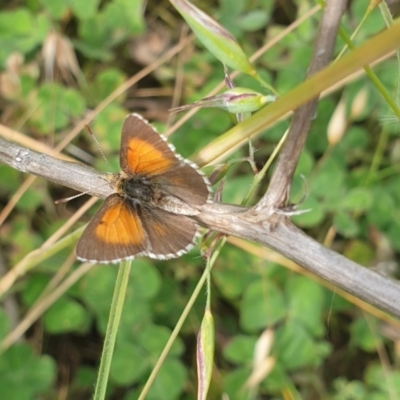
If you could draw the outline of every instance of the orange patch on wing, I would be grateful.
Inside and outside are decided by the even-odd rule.
[[[144,242],[146,237],[141,223],[139,217],[133,211],[128,209],[122,202],[108,209],[104,214],[94,232],[98,239],[105,243],[114,245],[121,244],[133,244],[138,245]]]
[[[162,151],[159,150],[150,143],[137,139],[130,139],[128,147],[127,161],[130,170],[136,173],[162,173],[169,169],[173,162],[173,161],[165,156]]]

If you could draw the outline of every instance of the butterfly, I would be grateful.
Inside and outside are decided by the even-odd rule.
[[[84,231],[77,244],[76,250],[77,258],[83,261],[106,263],[116,263],[122,260],[143,256],[158,259],[168,259],[178,257],[188,252],[193,246],[198,230],[196,222],[189,217],[199,214],[199,209],[208,201],[210,193],[210,183],[195,164],[175,153],[174,147],[159,134],[139,114],[131,114],[126,117],[122,129],[120,156],[121,172],[113,175],[111,181],[115,193],[107,197]]]

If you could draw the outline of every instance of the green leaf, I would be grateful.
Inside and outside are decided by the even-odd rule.
[[[11,168],[7,165],[0,165],[0,176],[2,177],[0,187],[0,196],[6,196],[11,193],[15,191],[20,185],[19,179],[20,173],[16,170],[12,168]]]
[[[310,194],[323,199],[340,199],[345,177],[345,172],[343,166],[339,164],[336,160],[328,159],[320,168],[317,172],[318,172],[314,179],[310,183]]]
[[[289,312],[290,318],[295,320],[303,325],[309,332],[318,337],[322,336],[325,333],[326,325],[323,321],[323,315],[325,300],[325,290],[317,283],[305,277],[295,275],[290,277],[285,286],[285,291],[289,301]]]
[[[294,215],[292,218],[293,222],[297,225],[305,228],[308,227],[312,227],[316,226],[322,222],[325,216],[325,211],[323,206],[320,201],[310,194],[299,207],[298,206],[299,210],[310,210],[298,215]]]
[[[223,384],[223,389],[228,395],[230,399],[239,399],[237,400],[245,399],[243,392],[243,387],[251,372],[249,368],[237,368],[225,374]]]
[[[232,299],[239,297],[250,283],[256,279],[259,275],[251,270],[251,266],[256,265],[256,260],[249,254],[235,247],[229,246],[225,246],[222,250],[218,262],[217,260],[218,266],[213,272],[213,278],[219,289],[225,298]]]
[[[112,151],[116,151],[119,154],[121,139],[121,135],[122,123],[126,115],[126,110],[115,104],[112,104],[101,112],[93,123],[92,128],[102,146],[103,151],[110,156]],[[98,162],[97,167],[102,170],[108,170],[109,168],[104,162],[101,157],[98,157]],[[117,172],[120,170],[119,161],[119,157],[117,157],[113,160],[109,160],[112,166],[115,165],[115,170],[112,172]]]
[[[127,300],[128,302],[131,296],[136,299],[150,299],[154,297],[158,292],[161,286],[162,281],[160,274],[151,261],[144,259],[137,259],[133,264],[131,269],[130,278],[127,295]]]
[[[40,274],[33,274],[30,278],[26,283],[22,292],[22,298],[25,305],[29,307],[33,305],[33,304],[43,292],[46,287],[50,281],[50,277],[46,275]]]
[[[334,380],[333,386],[336,392],[333,396],[331,400],[363,400],[367,398],[371,398],[371,394],[366,387],[363,382],[357,381],[353,381],[349,382],[343,378],[339,378]]]
[[[257,338],[253,336],[237,335],[225,346],[223,350],[224,358],[228,361],[238,364],[250,364],[253,359],[255,347],[257,340]]]
[[[254,68],[237,42],[231,34],[213,19],[188,1],[184,0],[170,0],[170,1],[192,29],[196,36],[211,53],[224,64],[232,68],[252,76],[256,76],[257,74]]]
[[[236,19],[239,28],[245,31],[256,31],[265,27],[269,19],[268,14],[264,10],[260,9],[254,9]]]
[[[25,55],[31,52],[35,49],[39,49],[45,39],[46,36],[51,28],[49,20],[43,15],[34,16],[30,11],[24,8],[20,8],[13,11],[4,11],[0,12],[0,66],[4,67],[7,59],[13,53],[19,52]]]
[[[160,370],[153,385],[150,389],[149,393],[146,399],[151,400],[172,400],[179,399],[183,390],[187,376],[187,371],[180,361],[171,358],[166,360]]]
[[[161,353],[165,346],[172,333],[170,329],[166,327],[152,324],[145,324],[140,330],[137,334],[136,339],[137,343],[144,349],[153,356],[157,356]],[[179,336],[175,341],[169,353],[170,355],[174,355],[178,356],[182,354],[183,350],[183,344]]]
[[[17,208],[21,211],[25,212],[32,211],[36,210],[40,205],[44,204],[47,195],[45,190],[43,190],[43,185],[39,183],[32,186],[26,191],[24,193],[20,199],[17,204]]]
[[[375,352],[381,341],[377,334],[378,328],[376,321],[371,318],[370,317],[368,322],[367,319],[363,317],[361,317],[352,322],[350,330],[352,343],[353,343],[364,351],[369,352]]]
[[[275,348],[278,359],[289,370],[310,366],[319,366],[330,351],[330,347],[328,343],[320,342],[316,342],[315,340],[305,328],[303,325],[292,319],[276,331],[276,344]]]
[[[357,149],[364,149],[369,143],[369,138],[367,133],[365,129],[355,126],[357,127],[350,127],[346,132],[339,145],[347,150],[350,149],[352,150]]]
[[[92,83],[88,85],[86,97],[87,96],[89,99],[88,103],[94,106],[104,99],[125,82],[126,78],[125,74],[121,71],[115,68],[110,68],[101,72],[97,75]],[[123,103],[127,97],[125,92],[114,101],[117,103]]]
[[[244,293],[240,306],[240,321],[243,329],[250,332],[265,328],[274,324],[283,319],[286,314],[286,307],[282,292],[273,282],[265,280],[255,282],[248,286],[248,287]]]
[[[383,394],[387,396],[394,396],[394,398],[398,398],[400,395],[400,372],[396,370],[389,371],[380,364],[374,363],[370,363],[365,373],[365,381],[370,387],[380,391]]]
[[[360,230],[360,228],[358,222],[352,218],[349,214],[339,211],[334,215],[334,219],[333,221],[334,225],[338,232],[339,233],[349,238],[357,236]]]
[[[62,297],[53,304],[46,312],[44,316],[44,323],[47,331],[55,334],[74,331],[81,331],[87,327],[90,320],[84,308],[77,302],[69,298]]]
[[[40,392],[45,390],[49,390],[56,376],[56,367],[54,362],[49,356],[43,356],[39,357],[35,355],[30,347],[26,344],[17,344],[7,350],[0,358],[0,393],[6,396],[7,400],[29,400],[37,397]]]
[[[49,13],[53,18],[58,19],[62,18],[67,11],[68,9],[68,0],[67,1],[63,0],[40,0],[44,7]]]
[[[355,188],[350,190],[345,196],[342,201],[340,205],[341,209],[351,211],[358,212],[362,212],[368,210],[371,206],[373,200],[371,192],[368,188],[362,188],[358,187],[360,188]]]
[[[113,47],[120,43],[131,35],[140,34],[144,29],[145,24],[143,17],[143,0],[114,0],[113,2],[109,2],[103,7],[101,11],[96,13],[91,17],[81,21],[78,27],[79,33],[79,40],[75,42],[76,47],[86,55],[87,57],[106,61],[111,59],[112,55],[110,51]]]
[[[142,376],[150,369],[150,359],[142,348],[134,343],[131,342],[125,341],[118,341],[115,348],[111,365],[110,373],[110,377],[113,382],[118,385],[124,386],[133,384],[139,381]]]
[[[372,204],[368,211],[367,217],[370,224],[375,226],[379,229],[385,229],[392,219],[396,208],[395,200],[385,187],[381,187],[377,186],[373,193],[373,199]]]
[[[56,83],[46,83],[41,86],[38,92],[37,97],[38,104],[40,105],[32,115],[30,122],[38,128],[42,134],[48,133],[60,129],[65,128],[69,122],[71,117],[76,117],[83,114],[85,107],[85,102],[80,93],[73,89],[69,88],[65,88]]]
[[[69,0],[70,5],[74,13],[77,17],[77,18],[81,20],[89,18],[95,15],[98,10],[98,6],[100,2],[100,0],[87,0],[83,1],[79,0]]]

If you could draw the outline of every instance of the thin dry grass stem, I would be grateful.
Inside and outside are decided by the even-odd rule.
[[[177,107],[179,105],[182,95],[184,79],[184,72],[183,68],[185,59],[186,59],[185,54],[185,48],[177,55],[177,61],[176,76],[173,96],[170,107],[171,108]],[[186,42],[188,35],[188,26],[186,24],[181,31],[179,43]],[[174,115],[170,114],[167,121],[166,127],[168,128],[171,124],[173,119],[174,119]]]
[[[42,314],[74,284],[92,268],[93,268],[95,264],[86,263],[82,264],[75,270],[53,291],[35,303],[31,308],[25,317],[18,325],[0,344],[0,349],[3,351],[12,345]]]
[[[97,198],[93,197],[87,201],[84,205],[71,216],[69,220],[50,237],[42,246],[26,255],[23,259],[4,275],[0,281],[0,296],[9,290],[17,279],[23,274],[26,268],[27,263],[36,257],[40,255],[50,247],[65,234],[68,229],[75,224],[88,209],[90,209],[97,200]]]
[[[74,250],[73,250],[57,271],[45,288],[36,301],[36,302],[42,299],[53,291],[62,281],[71,269],[72,266],[76,260],[76,255]]]
[[[8,216],[12,211],[22,196],[29,188],[32,185],[36,178],[35,176],[29,176],[17,190],[13,195],[1,212],[0,215],[0,228]]]
[[[136,89],[135,92],[135,97],[145,97],[143,98],[152,97],[169,97],[173,96],[174,91],[173,89],[169,87],[164,87],[166,88],[146,88]]]
[[[84,204],[66,221],[64,225],[57,230],[54,234],[49,237],[46,242],[44,242],[41,248],[45,249],[51,246],[61,238],[90,208],[96,203],[98,199],[96,197],[92,197]]]
[[[323,243],[326,247],[330,248],[335,238],[337,232],[335,227],[333,226],[331,226],[328,230]]]
[[[229,243],[247,252],[248,253],[267,261],[279,264],[286,268],[309,278],[342,297],[362,310],[375,317],[396,327],[400,328],[400,320],[394,318],[382,311],[343,290],[303,268],[294,262],[270,249],[253,244],[245,240],[231,236],[227,238]]]
[[[305,21],[321,9],[321,6],[315,6],[301,17],[294,22],[285,29],[278,35],[263,46],[255,53],[250,57],[250,61],[255,61],[282,39],[289,34]],[[180,127],[194,115],[200,110],[196,109],[192,109],[187,113],[180,119],[166,132],[163,134],[167,137]],[[225,80],[222,80],[220,84],[216,86],[213,90],[208,93],[205,97],[211,96],[216,94],[225,87]],[[233,79],[238,76],[241,72],[236,71],[231,74],[231,78]]]

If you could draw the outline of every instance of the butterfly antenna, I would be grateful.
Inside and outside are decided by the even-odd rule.
[[[106,163],[109,169],[111,170],[111,167],[103,151],[97,138],[91,129],[88,125],[85,125],[85,128],[87,132],[91,135],[102,157]]]
[[[86,194],[90,192],[88,191],[80,193],[79,193],[75,195],[65,198],[57,200],[54,201],[55,204],[58,204],[65,203],[71,200]]]

